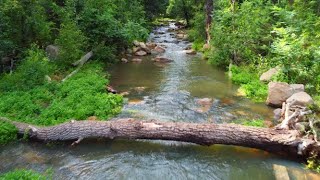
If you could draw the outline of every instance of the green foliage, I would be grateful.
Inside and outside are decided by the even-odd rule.
[[[78,60],[84,55],[83,49],[84,49],[86,42],[86,38],[82,32],[73,21],[69,19],[62,23],[59,35],[55,41],[55,42],[59,47],[59,57],[58,59],[60,64],[65,65],[69,65]]]
[[[14,171],[13,171],[6,173],[2,175],[0,175],[0,180],[45,180],[49,178],[45,176],[33,171],[29,170],[16,170]],[[51,179],[50,177],[49,179]]]
[[[240,124],[245,126],[260,127],[265,127],[264,120],[262,119],[255,119],[251,120],[242,119],[235,121],[236,124]]]
[[[267,85],[259,81],[259,77],[257,72],[252,68],[247,68],[235,66],[232,66],[231,70],[232,74],[231,80],[236,84],[240,84],[240,89],[244,92],[246,96],[256,101],[260,102],[265,100],[267,96]]]
[[[306,164],[307,169],[309,169],[318,172],[316,173],[320,173],[320,162],[319,158],[316,157],[318,156],[316,156],[309,158],[307,161],[307,166]]]
[[[26,52],[26,57],[22,62],[20,65],[13,74],[8,74],[1,78],[0,85],[0,93],[1,91],[5,92],[7,91],[24,90],[28,90],[40,85],[43,85],[45,82],[45,76],[51,73],[52,69],[52,68],[43,50],[38,49],[35,45],[31,49]]]
[[[18,129],[13,125],[7,122],[1,121],[0,122],[0,145],[3,145],[13,141],[17,139],[17,137]]]
[[[88,64],[79,72],[71,78],[61,84],[58,84],[54,82],[47,84],[25,91],[16,90],[16,91],[4,93],[0,98],[0,116],[4,116],[11,119],[38,125],[52,125],[64,122],[71,119],[84,120],[91,116],[95,116],[99,119],[108,119],[121,111],[122,103],[122,96],[106,93],[105,87],[108,82],[103,75],[103,69],[101,64],[93,63],[92,64]]]

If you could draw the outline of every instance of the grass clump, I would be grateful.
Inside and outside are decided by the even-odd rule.
[[[9,123],[4,121],[0,121],[0,146],[3,145],[4,145],[17,139],[17,132],[18,132],[17,128],[13,125]]]
[[[249,120],[245,119],[242,119],[235,121],[236,124],[240,124],[245,126],[260,127],[265,127],[264,120],[262,119],[257,119]]]
[[[266,84],[260,82],[259,78],[258,73],[257,73],[253,71],[249,71],[252,69],[242,67],[234,66],[232,66],[231,69],[232,74],[231,79],[234,83],[240,85],[240,90],[245,93],[246,96],[251,99],[257,102],[261,102],[266,100],[267,94],[268,89]]]
[[[53,179],[44,175],[40,174],[31,170],[13,170],[15,171],[11,171],[2,175],[0,175],[0,180],[42,180]]]

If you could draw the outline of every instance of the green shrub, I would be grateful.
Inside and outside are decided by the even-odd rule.
[[[54,82],[42,85],[27,91],[16,91],[3,93],[0,99],[0,115],[15,120],[38,125],[52,125],[64,122],[71,119],[83,120],[88,118],[90,116],[95,116],[99,119],[105,120],[119,113],[122,107],[122,96],[107,93],[105,87],[109,81],[104,77],[102,65],[97,63],[88,63],[78,73],[63,83],[59,84]]]
[[[259,77],[257,72],[250,68],[239,67],[237,66],[232,66],[231,70],[232,74],[231,80],[236,84],[240,85],[241,90],[244,92],[247,97],[259,102],[261,101],[265,101],[267,96],[267,85],[261,82],[260,83]]]
[[[16,170],[14,171],[13,171],[6,173],[2,175],[0,175],[0,180],[44,180],[48,179],[47,177],[36,172],[29,170]]]
[[[16,127],[13,125],[7,122],[1,121],[0,119],[0,145],[3,145],[8,143],[17,139],[17,135],[18,131]]]
[[[27,56],[26,57],[18,67],[13,74],[8,74],[3,76],[0,81],[0,91],[28,90],[34,88],[37,86],[42,85],[45,83],[45,76],[51,73],[52,69],[52,65],[50,65],[47,57],[46,56],[44,51],[39,49],[35,46],[34,46],[29,50],[26,52]]]
[[[240,124],[246,126],[261,127],[265,127],[264,120],[262,119],[257,119],[249,120],[245,119],[241,119],[234,122],[237,124]]]

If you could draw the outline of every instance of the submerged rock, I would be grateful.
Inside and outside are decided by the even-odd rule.
[[[157,46],[153,49],[158,53],[164,53],[165,52],[165,48],[160,46]]]
[[[153,59],[155,62],[166,63],[168,63],[174,61],[170,59],[165,57],[157,56],[159,57],[157,57]]]
[[[134,58],[130,61],[138,63],[142,62],[142,59],[138,58]]]
[[[195,50],[192,49],[184,51],[187,53],[185,54],[192,55],[196,55],[197,53]]]
[[[136,52],[135,55],[138,56],[146,56],[147,54],[148,53],[142,50],[140,50]]]

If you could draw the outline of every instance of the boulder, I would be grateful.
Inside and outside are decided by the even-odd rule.
[[[147,43],[146,45],[149,49],[153,49],[158,45],[155,43]]]
[[[264,82],[268,82],[271,81],[271,80],[273,76],[278,74],[279,72],[279,68],[273,68],[264,73],[260,76],[260,81]]]
[[[148,53],[142,50],[140,50],[136,52],[135,55],[138,56],[146,56],[147,54]]]
[[[157,46],[153,49],[158,53],[164,53],[165,51],[165,49],[164,48],[160,46]]]
[[[53,60],[57,59],[57,58],[59,54],[59,48],[56,46],[52,45],[48,45],[46,48],[46,52],[49,58],[49,59]]]
[[[305,90],[305,86],[302,84],[290,84],[290,86],[294,94],[297,93],[306,91]]]
[[[184,51],[187,53],[185,54],[192,55],[196,55],[197,53],[195,50],[192,49]]]
[[[140,46],[140,42],[136,40],[135,41],[134,39],[133,44],[138,47]]]
[[[130,61],[138,63],[142,62],[142,59],[138,58],[134,58]]]
[[[293,93],[291,88],[289,84],[282,82],[270,82],[268,85],[268,93],[267,102],[266,100],[267,105],[275,107],[282,107],[282,103],[286,101]]]
[[[155,62],[166,63],[168,63],[174,61],[165,57],[164,57],[159,56],[153,59]]]
[[[147,47],[145,43],[144,42],[140,42],[139,44],[139,48],[140,47],[143,49],[147,49]]]
[[[135,53],[141,50],[141,48],[139,47],[133,47],[132,52]]]
[[[305,92],[299,92],[294,94],[286,100],[286,103],[290,103],[291,105],[295,105],[306,106],[314,104],[314,102],[311,96]]]

